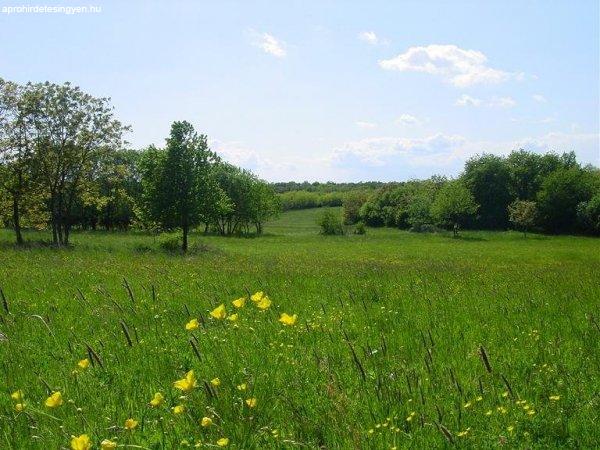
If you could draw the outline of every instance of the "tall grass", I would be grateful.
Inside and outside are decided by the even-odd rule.
[[[464,232],[462,239],[376,229],[365,235],[319,237],[312,210],[287,213],[266,229],[267,236],[251,239],[193,236],[193,240],[213,250],[184,257],[163,252],[153,237],[142,234],[75,233],[73,249],[57,250],[34,246],[24,250],[12,248],[9,232],[0,232],[0,283],[4,296],[0,325],[0,448],[68,448],[72,435],[88,434],[97,449],[103,439],[144,448],[214,447],[220,438],[229,438],[229,448],[438,448],[447,446],[529,448],[594,448],[600,441],[597,424],[600,419],[600,241],[570,236],[522,238],[518,233]],[[239,311],[230,302],[263,290],[274,303],[263,312],[249,300]],[[197,387],[183,396],[172,384],[193,369],[198,379]],[[238,312],[238,321],[212,319],[209,311],[224,303],[230,315]],[[44,406],[45,399],[54,391],[62,392],[64,404],[52,410]],[[25,409],[17,413],[10,393],[23,390]],[[294,327],[278,323],[281,312],[299,315]],[[157,391],[165,395],[165,403],[155,409],[147,405]],[[128,417],[140,422],[132,431],[123,427]],[[200,326],[189,332],[184,325],[195,317]],[[76,363],[86,357],[91,365],[80,370]],[[209,416],[214,424],[203,428],[199,420]],[[183,414],[174,414],[171,407],[185,405]],[[253,409],[244,400],[257,399]],[[221,382],[217,387],[210,383],[217,376]]]

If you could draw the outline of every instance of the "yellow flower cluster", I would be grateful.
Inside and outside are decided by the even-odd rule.
[[[238,313],[228,314],[227,309],[225,304],[221,304],[208,313],[214,320],[227,320],[235,323],[239,317]],[[263,291],[258,291],[249,297],[252,302],[259,310],[264,311],[270,308],[272,301]],[[298,317],[296,313],[291,315],[283,312],[278,320],[280,323],[286,326],[292,326],[296,324]],[[200,324],[197,318],[193,318],[185,324],[185,329],[188,331],[193,331],[199,328]],[[232,301],[232,305],[237,309],[244,308],[247,302],[246,297],[241,297]]]

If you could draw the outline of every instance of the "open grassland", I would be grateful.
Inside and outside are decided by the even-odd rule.
[[[153,236],[131,233],[75,233],[71,250],[55,250],[39,246],[17,251],[7,230],[0,232],[0,284],[6,299],[0,314],[0,448],[69,449],[72,435],[87,434],[96,449],[105,438],[123,447],[163,449],[225,445],[231,448],[490,448],[597,448],[600,444],[600,240],[580,237],[523,236],[516,233],[465,232],[459,240],[443,234],[414,234],[388,229],[370,230],[366,236],[319,237],[313,210],[288,212],[267,227],[265,236],[256,239],[193,235],[192,243],[203,243],[188,257],[160,252]],[[263,311],[248,296],[262,290],[273,303]],[[280,313],[297,314],[297,323],[287,326],[279,322]],[[215,319],[208,313],[224,303],[228,319]],[[176,385],[191,370],[198,381]],[[54,392],[61,392],[62,404],[54,397],[46,407],[45,400]],[[234,308],[232,300],[247,298],[243,308]],[[28,233],[27,239],[49,238],[44,234]]]

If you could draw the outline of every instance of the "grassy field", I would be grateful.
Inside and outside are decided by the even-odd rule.
[[[193,235],[194,253],[184,257],[161,252],[153,236],[131,233],[75,233],[72,248],[58,251],[38,245],[24,250],[14,249],[10,231],[0,231],[0,284],[6,299],[0,314],[0,448],[70,449],[72,436],[88,435],[95,449],[106,439],[121,447],[163,449],[192,447],[368,449],[375,448],[597,448],[600,444],[600,248],[600,240],[580,237],[523,236],[516,233],[464,232],[459,240],[443,234],[417,234],[387,229],[369,230],[366,236],[321,237],[314,223],[315,210],[288,212],[266,228],[267,235],[255,239]],[[287,326],[279,322],[281,313],[297,314],[297,323]],[[211,318],[210,311],[222,304],[226,307],[226,319]],[[248,296],[262,290],[272,302],[257,303]],[[48,239],[47,234],[30,232],[27,239]],[[192,370],[197,380],[177,384]],[[235,308],[231,301],[245,297],[245,307]]]

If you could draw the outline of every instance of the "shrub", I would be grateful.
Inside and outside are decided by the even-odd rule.
[[[162,233],[158,238],[158,244],[161,249],[167,252],[171,253],[175,253],[181,251],[182,241],[182,237],[178,234],[166,233]]]
[[[366,233],[366,227],[364,223],[362,222],[358,222],[354,230],[354,234],[361,235],[365,235]]]
[[[600,192],[592,197],[589,201],[580,203],[577,208],[577,218],[580,229],[586,232],[593,234],[600,235]]]
[[[536,222],[537,216],[537,207],[535,202],[524,200],[516,200],[508,206],[509,216],[509,220],[518,228],[523,231],[525,237],[528,230],[532,229]]]
[[[330,210],[326,210],[318,217],[318,224],[321,228],[321,234],[326,235],[344,235],[344,229],[341,217],[337,214]]]

